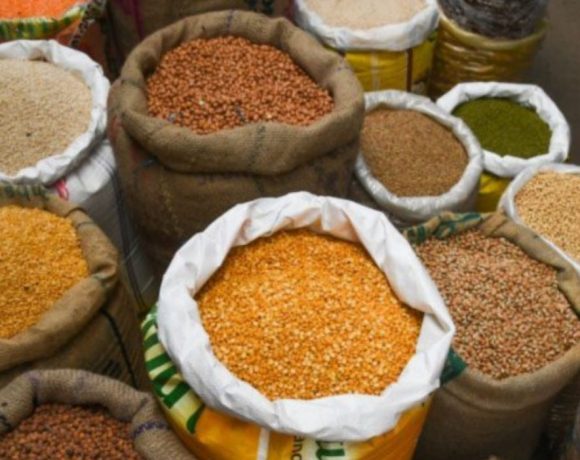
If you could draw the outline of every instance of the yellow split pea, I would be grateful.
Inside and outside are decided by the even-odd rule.
[[[38,322],[41,316],[61,298],[65,292],[89,274],[88,267],[81,250],[76,232],[71,221],[40,209],[32,209],[13,206],[0,207],[0,287],[0,338],[10,338]]]
[[[356,393],[378,395],[390,384],[396,381],[415,351],[421,325],[422,314],[404,305],[397,299],[384,275],[361,245],[302,230],[279,233],[232,250],[224,264],[196,296],[203,324],[209,335],[214,353],[234,374],[252,385],[270,399],[310,399],[341,394]]]

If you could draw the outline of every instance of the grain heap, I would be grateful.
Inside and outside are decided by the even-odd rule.
[[[130,435],[128,423],[116,420],[104,409],[98,406],[88,406],[84,407],[54,404],[46,404],[37,407],[29,418],[25,419],[12,431],[0,437],[0,451],[2,459],[12,460],[60,459],[71,458],[82,460],[102,459],[113,460],[138,460],[142,457],[135,451]]]
[[[32,18],[32,17],[57,18],[63,15],[70,8],[79,3],[78,0],[3,0],[0,4],[0,18],[5,19]]]
[[[92,103],[91,92],[84,82],[68,71],[46,62],[34,61],[7,60],[0,60],[0,118],[2,122],[0,130],[0,171],[9,174],[15,174],[22,168],[35,165],[39,160],[62,153],[73,141],[88,129],[91,115]]]
[[[214,354],[237,376],[251,384],[270,399],[310,399],[346,393],[381,394],[389,384],[395,382],[414,353],[420,330],[422,314],[402,304],[395,296],[385,276],[360,245],[302,230],[280,233],[232,250],[224,264],[196,296],[203,324],[209,335]]]
[[[356,29],[367,29],[406,22],[427,7],[426,0],[358,0],[354,2],[350,0],[306,0],[307,5],[315,11],[328,26]]]
[[[206,134],[251,123],[271,121],[295,125],[308,125],[332,111],[333,101],[328,92],[317,85],[285,52],[268,45],[255,44],[244,38],[227,36],[208,39],[196,39],[181,45],[167,53],[154,73],[147,81],[148,109],[152,116],[165,119],[177,125],[189,128],[199,134]]]
[[[484,149],[496,153],[501,156],[511,155],[523,158],[529,158],[547,153],[550,147],[551,131],[548,125],[533,108],[529,108],[511,100],[498,98],[482,98],[463,103],[454,110],[453,115],[463,119],[472,130]]]
[[[515,201],[517,212],[523,222],[533,230],[551,241],[575,259],[580,260],[580,176],[573,174],[562,174],[554,172],[545,172],[536,175],[524,186],[516,196]]]
[[[65,292],[89,274],[88,268],[79,244],[79,240],[71,221],[39,209],[30,209],[13,206],[0,207],[0,271],[2,275],[0,279],[0,338],[10,338],[38,322],[43,313],[50,309]]]
[[[374,176],[392,193],[402,197],[425,196],[437,196],[448,192],[461,178],[468,163],[468,157],[464,147],[450,130],[424,114],[410,110],[395,110],[380,108],[371,112],[366,116],[361,137],[361,149],[365,160]]]
[[[558,288],[555,269],[532,259],[518,247],[505,239],[488,237],[478,230],[470,230],[445,239],[431,238],[415,249],[426,266],[444,298],[457,328],[453,344],[454,349],[468,365],[496,379],[502,379],[536,371],[555,360],[580,341],[580,322],[563,293]]]

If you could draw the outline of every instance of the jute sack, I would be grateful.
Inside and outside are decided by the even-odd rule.
[[[573,380],[580,370],[580,343],[558,359],[538,371],[498,381],[471,369],[456,356],[454,360],[462,372],[435,393],[433,404],[417,449],[415,460],[482,460],[494,455],[504,460],[529,460],[537,445],[541,434],[546,427],[554,402],[565,386]],[[404,233],[408,240],[419,245],[429,237],[445,238],[462,231],[477,227],[485,234],[492,237],[503,237],[515,244],[533,258],[558,269],[558,285],[577,313],[580,309],[580,279],[569,263],[530,230],[516,224],[502,214],[493,214],[486,216],[474,213],[468,214],[455,214],[445,213],[422,225],[408,229]]]
[[[272,19],[250,12],[231,11],[206,14],[188,18],[150,36],[135,49],[124,66],[120,80],[114,86],[109,99],[109,136],[112,142],[126,199],[145,246],[159,271],[163,272],[177,248],[192,235],[200,231],[231,207],[241,202],[303,190],[322,195],[345,196],[348,191],[358,147],[358,139],[364,111],[362,90],[355,76],[339,56],[325,49],[313,38],[283,19]],[[214,37],[228,34],[245,37],[254,42],[271,44],[284,50],[316,81],[332,93],[336,105],[331,113],[308,126],[294,126],[278,123],[256,123],[207,135],[198,135],[186,128],[175,126],[167,121],[148,116],[145,85],[147,76],[154,70],[164,53],[184,42],[199,37]]]
[[[4,186],[0,189],[0,207],[11,205],[43,209],[52,213],[72,220],[79,236],[81,247],[89,267],[90,275],[71,288],[54,306],[41,317],[38,323],[9,339],[0,339],[0,387],[5,385],[18,375],[30,369],[65,367],[83,369],[111,376],[137,387],[146,384],[140,341],[139,324],[135,306],[119,278],[118,254],[105,235],[80,208],[47,193],[41,186],[20,187]]]
[[[0,391],[0,436],[15,429],[21,422],[32,415],[35,407],[45,404],[67,404],[75,406],[98,405],[108,410],[111,415],[118,420],[130,423],[130,432],[136,451],[146,460],[194,460],[193,456],[189,454],[171,430],[151,395],[137,391],[118,381],[102,376],[79,370],[62,369],[60,370],[30,371],[14,380]]]

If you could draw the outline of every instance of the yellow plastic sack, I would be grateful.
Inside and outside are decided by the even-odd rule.
[[[412,409],[402,416],[395,428],[386,434],[361,443],[321,442],[301,437],[269,432],[256,425],[210,409],[189,387],[164,349],[157,336],[156,309],[153,309],[142,324],[147,371],[157,397],[167,417],[175,432],[192,453],[203,460],[254,460],[258,459],[275,460],[411,460],[430,406],[430,401]]]
[[[479,193],[477,198],[476,207],[477,212],[485,213],[488,212],[494,212],[501,197],[511,182],[511,179],[501,178],[489,173],[484,172],[481,177]]]
[[[524,73],[531,65],[547,30],[547,21],[542,22],[537,32],[526,38],[515,40],[495,40],[462,29],[441,13],[438,38],[435,48],[433,67],[429,88],[430,97],[438,97],[459,83],[470,81],[493,81],[516,82],[521,80]]]

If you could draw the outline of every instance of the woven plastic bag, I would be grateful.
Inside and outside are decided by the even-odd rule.
[[[465,148],[469,161],[462,177],[447,193],[434,197],[398,197],[391,192],[374,176],[365,161],[363,154],[359,153],[355,169],[356,176],[363,188],[386,213],[397,226],[406,226],[425,221],[444,211],[466,212],[474,210],[478,184],[482,169],[482,157],[481,148],[477,140],[463,121],[448,114],[428,99],[424,97],[397,91],[380,91],[365,94],[365,103],[367,113],[381,106],[398,109],[415,110],[428,116],[452,131]]]
[[[556,105],[540,87],[535,85],[492,82],[462,83],[438,99],[437,105],[447,112],[452,113],[460,104],[483,97],[502,98],[508,98],[524,106],[535,109],[540,117],[549,125],[552,135],[548,152],[528,159],[520,158],[514,155],[501,156],[494,152],[483,150],[484,173],[481,179],[480,188],[477,203],[477,210],[481,212],[490,212],[495,210],[502,195],[512,179],[526,168],[551,163],[562,163],[568,159],[570,144],[570,128],[564,116]]]
[[[385,89],[397,89],[425,93],[427,80],[430,74],[435,40],[434,32],[437,26],[438,14],[436,0],[427,0],[425,9],[420,12],[407,22],[364,30],[330,26],[314,11],[309,7],[306,0],[294,0],[294,17],[297,24],[317,37],[327,46],[341,53],[349,63],[366,91],[373,91]],[[351,8],[358,8],[355,1]]]

